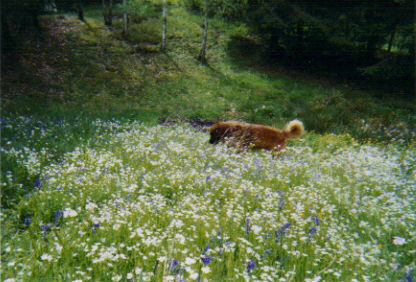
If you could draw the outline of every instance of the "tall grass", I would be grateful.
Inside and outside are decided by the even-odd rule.
[[[416,211],[413,199],[416,195],[415,161],[416,155],[414,148],[401,149],[394,146],[359,145],[351,136],[306,134],[305,138],[293,141],[281,157],[274,159],[268,151],[251,151],[240,153],[224,145],[214,146],[208,144],[208,136],[185,125],[149,127],[137,122],[95,120],[90,123],[91,132],[79,137],[91,137],[56,157],[59,142],[50,141],[65,132],[74,133],[80,125],[69,121],[37,120],[27,116],[2,120],[2,128],[15,128],[19,133],[15,140],[3,140],[2,159],[13,158],[16,165],[8,169],[2,182],[3,190],[19,188],[26,181],[22,200],[15,202],[13,210],[2,210],[2,278],[29,281],[92,281],[180,281],[228,281],[319,281],[354,281],[397,280],[414,276],[416,237],[414,228]]]

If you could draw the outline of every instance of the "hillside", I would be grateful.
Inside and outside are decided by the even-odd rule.
[[[416,122],[414,103],[399,92],[385,92],[378,90],[360,90],[357,85],[332,81],[328,78],[265,64],[256,50],[259,46],[244,24],[226,22],[218,18],[209,19],[208,48],[208,66],[201,65],[197,59],[201,43],[202,29],[202,18],[179,7],[171,6],[168,11],[168,44],[166,52],[159,52],[161,21],[157,10],[133,19],[127,36],[121,36],[121,18],[116,18],[113,31],[103,25],[100,9],[90,8],[85,11],[88,25],[77,20],[75,15],[44,16],[41,20],[43,28],[42,35],[28,40],[16,57],[5,61],[14,67],[2,72],[3,112],[50,114],[58,116],[70,116],[74,113],[97,117],[126,117],[149,121],[172,119],[236,119],[282,127],[290,119],[297,118],[302,119],[308,130],[318,132],[348,133],[360,139],[403,139],[408,141],[414,137]]]

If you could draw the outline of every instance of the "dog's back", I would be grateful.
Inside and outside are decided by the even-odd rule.
[[[214,124],[210,129],[210,139],[209,143],[213,144],[217,144],[218,142],[223,141],[227,138],[236,137],[242,134],[244,128],[247,128],[247,124],[236,122],[228,121],[230,122],[219,122]]]
[[[280,150],[285,147],[287,138],[295,138],[300,136],[304,131],[302,122],[295,120],[288,123],[284,130],[276,129],[272,127],[261,125],[236,122],[232,121],[226,122],[219,122],[213,125],[210,129],[210,139],[209,143],[216,144],[219,142],[223,142],[230,138],[233,142],[231,143],[238,146],[257,148],[263,148],[271,150]]]

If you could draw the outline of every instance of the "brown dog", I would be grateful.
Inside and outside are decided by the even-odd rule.
[[[210,139],[209,143],[216,144],[221,141],[222,142],[228,141],[233,145],[239,148],[264,148],[276,152],[282,150],[286,145],[286,138],[296,138],[304,133],[304,127],[302,122],[298,120],[293,120],[286,125],[285,129],[281,130],[272,127],[232,121],[215,123],[210,129]]]

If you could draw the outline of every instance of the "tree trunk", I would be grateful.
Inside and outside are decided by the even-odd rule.
[[[204,21],[203,32],[202,45],[200,53],[198,58],[202,64],[207,64],[206,53],[207,36],[208,28],[208,23],[207,19],[208,15],[208,0],[204,0]]]
[[[107,7],[106,0],[102,0],[103,10],[104,24],[109,27],[112,26],[112,13],[113,5],[112,0],[109,1],[108,5]]]
[[[113,17],[112,13],[113,5],[113,1],[111,0],[109,2],[109,26],[112,26],[112,15]]]
[[[81,0],[78,0],[76,6],[78,17],[79,20],[85,23],[86,23],[84,16],[84,13],[83,12]]]
[[[388,46],[388,51],[390,54],[394,40],[395,35],[396,31],[396,26],[397,26],[395,23],[391,32],[390,38]]]
[[[123,0],[123,24],[124,22],[123,29],[123,33],[125,36],[128,32],[128,17],[127,13],[126,0]]]
[[[166,35],[167,17],[167,5],[166,0],[163,0],[162,13],[162,35],[161,50],[165,50],[166,48]]]

